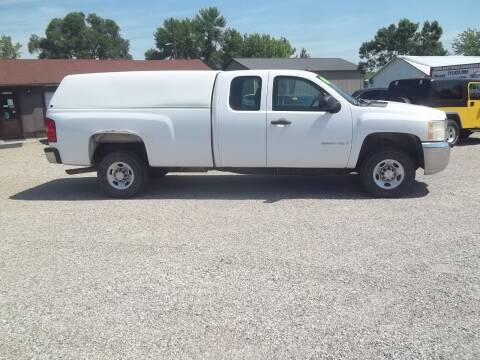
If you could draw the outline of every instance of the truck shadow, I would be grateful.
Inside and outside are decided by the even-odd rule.
[[[300,176],[201,175],[168,175],[164,178],[151,180],[149,186],[143,194],[135,199],[190,199],[201,200],[205,199],[220,200],[264,200],[267,204],[286,199],[371,199],[371,197],[363,191],[358,176],[324,176],[320,177]],[[79,178],[65,178],[51,181],[20,192],[9,198],[13,200],[48,201],[110,200],[98,190],[95,177],[81,177]],[[425,183],[416,181],[408,198],[419,198],[428,195],[429,191]]]
[[[464,146],[469,146],[480,145],[480,137],[469,137],[469,138],[459,141],[455,146],[463,147]]]

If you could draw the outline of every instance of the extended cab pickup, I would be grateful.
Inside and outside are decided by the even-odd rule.
[[[450,148],[446,141],[446,116],[444,112],[425,107],[389,102],[359,102],[325,79],[308,71],[263,70],[226,72],[206,71],[123,72],[66,76],[51,101],[45,122],[50,146],[44,150],[50,162],[81,166],[97,171],[99,185],[107,195],[123,198],[133,196],[142,191],[150,174],[164,175],[168,172],[217,170],[240,173],[295,174],[358,173],[366,190],[376,197],[399,197],[409,192],[418,168],[423,168],[427,175],[442,171],[449,162]]]

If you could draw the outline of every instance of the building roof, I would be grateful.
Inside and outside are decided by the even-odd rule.
[[[41,85],[58,84],[65,76],[75,74],[110,72],[137,71],[181,70],[209,70],[209,67],[199,60],[169,60],[165,61],[159,60],[84,60],[58,59],[39,60],[35,59],[20,59],[18,60],[0,60],[0,86],[25,85]]]
[[[430,74],[430,68],[435,67],[447,66],[458,65],[464,65],[471,64],[480,63],[480,57],[476,56],[401,56],[400,58],[406,61],[417,68],[422,71],[428,67],[428,74]]]
[[[394,61],[404,61],[424,73],[425,75],[430,76],[432,67],[448,66],[457,65],[462,65],[480,63],[480,57],[472,56],[400,56],[387,64],[375,73],[372,77],[374,77],[381,72],[388,68],[389,65]]]
[[[234,61],[248,69],[281,69],[298,70],[321,71],[357,71],[357,65],[355,64],[340,58],[233,58],[230,62]]]

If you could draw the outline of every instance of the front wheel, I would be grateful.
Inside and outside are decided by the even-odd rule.
[[[100,162],[97,169],[97,174],[98,184],[104,193],[111,197],[118,198],[130,198],[140,193],[145,188],[148,178],[148,170],[145,162],[137,155],[133,152],[125,151],[115,151],[105,156]]]
[[[460,128],[457,122],[449,119],[447,122],[447,141],[452,147],[456,145],[459,139],[460,133]]]
[[[409,192],[415,179],[415,167],[413,161],[405,152],[398,150],[388,150],[372,154],[366,157],[362,164],[360,172],[361,180],[364,187],[369,193],[375,197],[388,198],[394,198],[401,197]]]

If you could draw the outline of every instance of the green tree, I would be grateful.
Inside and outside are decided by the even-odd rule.
[[[20,54],[21,54],[20,50],[22,46],[20,43],[13,44],[11,37],[4,34],[3,33],[0,37],[0,59],[15,59],[20,58]]]
[[[242,36],[239,32],[233,29],[227,29],[224,33],[221,43],[222,49],[221,48],[222,58],[224,64],[232,58],[236,57],[255,58],[283,58],[292,56],[295,52],[295,48],[293,48],[287,39],[283,38],[278,39],[266,34],[246,34]]]
[[[244,39],[243,35],[236,30],[230,28],[225,31],[221,40],[221,44],[222,60],[224,64],[231,59],[235,57],[242,57],[243,55],[244,43]]]
[[[310,58],[310,55],[305,48],[302,47],[302,48],[298,56],[300,58]]]
[[[193,22],[189,19],[178,19],[170,18],[165,20],[162,27],[158,28],[154,35],[156,47],[157,48],[148,50],[145,54],[146,60],[163,59],[186,59],[199,58],[201,53],[200,50],[198,35],[195,31]]]
[[[52,19],[48,25],[45,32],[45,38],[32,34],[28,46],[29,52],[33,54],[38,53],[38,58],[104,59],[131,59],[129,52],[129,41],[121,37],[119,27],[114,20],[104,19],[94,14],[90,14],[86,17],[84,13],[80,12],[73,12],[66,15],[63,19],[57,18]]]
[[[219,48],[226,24],[226,20],[224,16],[221,15],[219,10],[215,7],[208,7],[210,8],[201,9],[194,19],[194,26],[200,42],[201,56],[205,63],[213,68],[218,68],[220,59],[219,52]]]
[[[398,25],[392,24],[390,26],[379,29],[373,40],[363,43],[360,48],[359,53],[361,61],[359,65],[359,69],[364,72],[375,72],[379,67],[383,66],[400,55],[434,56],[436,55],[440,56],[447,55],[447,52],[440,41],[443,31],[441,27],[437,21],[430,22],[426,21],[423,26],[420,32],[419,29],[420,24],[412,22],[406,18],[399,21]]]
[[[244,36],[244,44],[242,53],[242,57],[255,58],[263,57],[270,58],[280,58],[291,57],[295,52],[295,48],[293,48],[287,39],[282,37],[278,39],[266,34],[261,34],[256,33]]]
[[[454,40],[452,44],[452,47],[456,55],[475,56],[480,56],[480,29],[475,29],[469,28],[458,35]]]
[[[240,34],[236,29],[226,28],[226,20],[215,6],[200,10],[193,19],[175,19],[171,18],[164,21],[163,25],[157,29],[154,35],[156,47],[145,52],[146,59],[201,59],[212,68],[218,68],[233,57],[291,57],[296,51],[285,38],[275,38],[267,34]]]

